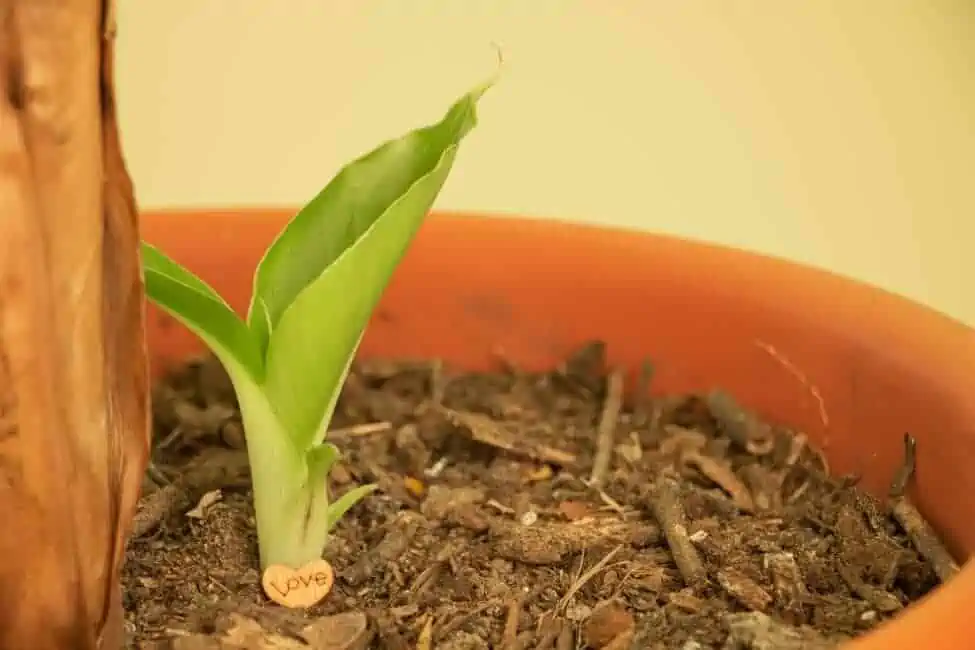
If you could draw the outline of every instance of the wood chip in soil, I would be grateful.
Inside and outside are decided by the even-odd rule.
[[[593,341],[549,373],[531,374],[508,368],[489,373],[458,373],[437,362],[357,361],[343,391],[332,426],[344,456],[330,478],[335,495],[370,481],[381,486],[338,523],[325,554],[337,573],[332,594],[308,611],[290,611],[271,604],[261,592],[254,519],[240,418],[230,383],[217,362],[208,358],[188,364],[154,388],[154,458],[124,572],[126,620],[131,648],[349,648],[437,649],[686,648],[829,647],[869,631],[930,591],[956,568],[921,520],[903,527],[904,513],[919,518],[898,488],[893,508],[858,489],[852,479],[831,476],[822,454],[784,424],[765,422],[719,389],[700,395],[640,396],[631,407],[620,401],[620,370],[606,367],[603,344]]]

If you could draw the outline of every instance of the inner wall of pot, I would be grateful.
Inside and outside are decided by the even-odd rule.
[[[834,473],[857,473],[871,492],[883,494],[903,457],[903,435],[909,432],[918,440],[917,475],[910,494],[959,558],[966,558],[975,544],[975,518],[966,496],[975,492],[975,408],[961,388],[972,385],[975,351],[970,330],[940,315],[896,297],[835,276],[764,257],[669,238],[552,222],[452,215],[429,220],[393,280],[370,325],[359,354],[367,357],[440,358],[459,369],[487,369],[497,362],[497,351],[526,369],[550,368],[578,345],[594,338],[606,341],[611,362],[628,368],[631,387],[638,367],[646,359],[655,365],[652,393],[702,391],[720,386],[765,418],[800,429],[825,449]],[[262,253],[291,214],[290,210],[154,214],[144,216],[143,235],[210,283],[243,315],[247,310],[253,271]],[[150,306],[147,326],[155,372],[202,351],[198,341],[169,317]]]

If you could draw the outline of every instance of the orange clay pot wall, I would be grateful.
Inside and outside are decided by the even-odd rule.
[[[768,418],[796,425],[825,447],[834,471],[862,473],[866,487],[881,494],[901,459],[903,434],[909,430],[918,440],[918,470],[912,496],[959,557],[968,558],[975,541],[975,332],[915,303],[839,277],[757,255],[653,235],[552,222],[468,215],[432,216],[401,265],[373,319],[360,351],[365,356],[438,357],[469,369],[489,367],[497,349],[524,368],[552,366],[572,347],[593,337],[607,341],[610,359],[634,370],[647,357],[656,365],[653,392],[703,390],[719,385]],[[142,235],[205,279],[244,314],[250,294],[252,273],[263,251],[291,214],[290,210],[234,210],[145,214]],[[848,646],[860,649],[975,648],[975,631],[968,621],[975,611],[975,566],[967,566],[959,577],[878,631]],[[149,341],[156,372],[202,349],[196,339],[157,310],[149,310]]]

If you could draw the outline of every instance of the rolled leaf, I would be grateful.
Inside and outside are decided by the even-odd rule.
[[[490,81],[474,90],[455,103],[440,123],[421,129],[385,145],[344,169],[328,187],[285,229],[264,258],[258,271],[248,324],[258,337],[268,337],[265,389],[277,413],[301,449],[321,442],[340,388],[369,319],[390,278],[448,177],[460,143],[476,124],[476,103],[491,85]]]
[[[492,84],[493,80],[467,94],[452,106],[439,123],[413,131],[403,137],[386,143],[344,167],[324,189],[298,213],[279,235],[266,252],[256,271],[252,300],[248,313],[248,324],[256,334],[262,351],[267,345],[271,332],[298,294],[317,278],[419,180],[441,166],[448,150],[457,145],[476,123],[475,104]]]

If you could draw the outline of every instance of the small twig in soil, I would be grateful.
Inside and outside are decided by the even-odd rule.
[[[904,435],[903,441],[904,445],[904,456],[902,464],[898,467],[892,479],[888,494],[891,499],[895,499],[903,497],[914,474],[916,467],[916,439],[908,433]]]
[[[780,623],[760,612],[745,613],[728,615],[726,620],[730,631],[722,650],[834,650],[849,639],[845,637],[828,638],[809,626],[793,626]]]
[[[926,520],[908,498],[905,493],[908,484],[913,477],[916,467],[916,440],[909,434],[904,435],[904,462],[895,475],[889,491],[889,505],[892,516],[907,534],[917,551],[930,562],[936,574],[943,584],[959,573],[959,566]]]
[[[369,423],[354,425],[347,427],[339,428],[328,431],[327,438],[332,441],[365,436],[391,431],[393,427],[392,423],[387,421],[381,421],[379,422]]]
[[[518,635],[518,630],[522,609],[525,601],[527,597],[527,593],[521,592],[509,602],[501,646],[502,650],[516,650],[519,644]]]
[[[499,512],[506,515],[513,515],[516,510],[503,504],[494,499],[490,499],[485,502],[485,505],[491,507],[495,509]]]
[[[636,389],[634,397],[633,422],[634,426],[639,427],[644,427],[648,425],[650,421],[652,408],[652,401],[649,396],[649,392],[655,370],[654,365],[648,360],[644,360],[641,365],[637,380]]]
[[[594,578],[624,546],[620,545],[609,552],[598,562],[592,567],[583,573],[569,588],[566,593],[560,600],[556,608],[556,612],[564,612],[573,598],[584,585]]]
[[[775,438],[770,427],[750,412],[738,405],[736,401],[725,392],[716,390],[709,393],[706,398],[706,403],[711,414],[719,423],[724,434],[742,449],[753,455],[763,456],[772,452],[775,446]]]
[[[597,446],[590,477],[590,485],[597,487],[602,484],[609,470],[615,445],[615,436],[622,404],[623,390],[623,372],[621,368],[615,368],[611,373],[607,381],[607,392],[597,432]]]
[[[685,584],[691,587],[698,587],[706,581],[705,568],[697,550],[690,539],[687,527],[687,520],[680,497],[678,483],[671,478],[665,476],[660,478],[652,490],[650,500],[652,511],[663,533]]]
[[[562,467],[574,467],[578,461],[574,454],[540,444],[534,444],[523,439],[522,433],[516,434],[507,430],[500,424],[481,414],[469,412],[461,412],[445,408],[439,409],[451,424],[475,441],[504,451],[515,456],[548,463]]]
[[[755,509],[755,505],[749,490],[738,477],[728,464],[696,452],[688,452],[682,455],[682,463],[698,472],[716,484],[730,496],[735,506],[744,511],[752,513]]]

